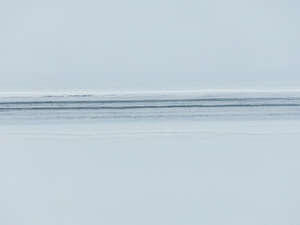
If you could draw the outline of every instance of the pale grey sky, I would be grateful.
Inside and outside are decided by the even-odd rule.
[[[153,0],[149,1],[133,0],[112,0],[108,1],[90,0],[81,1],[71,0],[12,0],[0,2],[0,91],[92,89],[102,90],[171,89],[228,88],[278,88],[282,87],[297,88],[300,84],[300,40],[300,2],[295,0],[216,0],[203,1],[195,0]]]

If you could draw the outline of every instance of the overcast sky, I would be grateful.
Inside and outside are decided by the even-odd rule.
[[[300,54],[300,2],[295,0],[155,0],[148,1],[134,0],[111,0],[107,1],[97,0],[10,0],[0,2],[0,90],[11,91],[36,90],[66,90],[89,89],[106,90],[177,89],[228,88],[277,88],[284,87],[295,88],[300,87],[300,68],[299,64]]]

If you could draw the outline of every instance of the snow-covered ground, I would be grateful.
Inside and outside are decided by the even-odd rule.
[[[298,180],[300,169],[299,154],[300,121],[289,121],[224,121],[212,122],[194,121],[126,122],[95,124],[13,125],[5,125],[0,128],[1,149],[0,154],[1,194],[0,209],[1,213],[0,224],[48,225],[99,224],[184,224],[227,224],[236,225],[245,224],[278,225],[299,223],[300,182]]]
[[[123,112],[119,113],[120,107],[112,109],[121,116],[107,120],[102,117],[88,117],[84,119],[78,115],[85,115],[85,109],[78,114],[76,109],[64,112],[64,116],[58,117],[51,107],[44,111],[4,111],[13,104],[20,105],[24,103],[6,103],[1,107],[6,107],[0,114],[0,191],[0,224],[15,225],[100,225],[142,225],[218,225],[222,224],[239,225],[290,225],[299,224],[300,183],[298,178],[300,170],[300,154],[299,150],[300,122],[297,103],[298,99],[286,97],[282,99],[272,98],[284,105],[288,101],[297,101],[288,105],[284,110],[280,106],[281,114],[276,114],[276,107],[257,109],[251,106],[251,111],[237,107],[228,109],[225,116],[223,107],[214,109],[208,117],[190,116],[203,112],[204,108],[186,109],[180,111],[176,108],[165,111],[159,108],[151,108],[147,117],[137,116],[137,109],[133,109],[134,118],[128,119]],[[162,112],[166,115],[176,113],[176,117],[158,117]],[[93,114],[101,114],[102,110],[94,111],[89,108]],[[223,118],[217,117],[215,113],[224,114]],[[230,109],[239,114],[230,114]],[[154,104],[167,104],[163,101]],[[242,103],[234,98],[227,101],[238,101]],[[49,102],[41,104],[58,104]],[[129,101],[130,104],[141,103]],[[35,102],[24,105],[38,104]],[[117,101],[112,104],[121,104]]]

